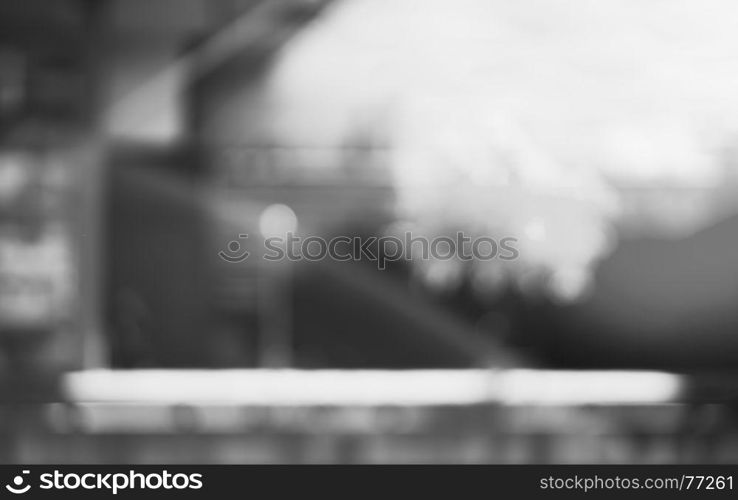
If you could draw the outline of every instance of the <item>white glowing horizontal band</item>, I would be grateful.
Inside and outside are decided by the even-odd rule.
[[[683,383],[679,376],[665,373],[640,371],[566,371],[517,369],[500,371],[486,370],[279,370],[256,369],[254,370],[99,370],[69,373],[63,381],[64,396],[72,402],[125,403],[179,405],[204,405],[213,404],[270,406],[355,405],[359,406],[388,405],[464,405],[490,403],[508,404],[575,405],[641,404],[673,402],[682,394]]]

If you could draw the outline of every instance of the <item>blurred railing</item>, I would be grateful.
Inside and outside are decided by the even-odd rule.
[[[154,370],[126,372],[96,371],[68,374],[62,391],[67,400],[44,405],[32,430],[28,427],[16,447],[16,460],[27,462],[56,462],[375,463],[379,462],[610,463],[732,462],[738,455],[738,432],[728,406],[691,402],[685,378],[671,374],[651,372],[572,372],[527,370],[328,371],[269,370],[179,371]]]

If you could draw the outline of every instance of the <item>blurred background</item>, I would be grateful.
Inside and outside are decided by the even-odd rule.
[[[738,458],[738,104],[737,5],[727,0],[574,1],[402,0],[0,0],[0,461],[31,463],[381,463],[385,462],[598,463],[732,462]],[[413,255],[382,270],[362,259],[270,262],[257,255],[266,238],[282,235],[372,237],[409,233],[418,236],[514,237],[520,256],[514,260],[427,259]]]

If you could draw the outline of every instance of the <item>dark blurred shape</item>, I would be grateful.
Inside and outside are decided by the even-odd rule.
[[[550,309],[545,321],[550,321],[547,346],[549,356],[559,363],[586,366],[645,366],[684,370],[733,370],[738,359],[738,340],[734,337],[737,324],[734,305],[738,299],[738,258],[734,250],[738,233],[738,219],[734,215],[690,236],[678,239],[650,238],[631,238],[622,240],[612,256],[604,261],[596,273],[596,286],[591,297],[581,303],[562,308]]]

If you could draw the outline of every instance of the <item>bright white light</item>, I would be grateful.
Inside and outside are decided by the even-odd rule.
[[[528,404],[545,405],[612,404],[642,404],[672,402],[679,396],[682,390],[682,381],[677,377],[668,373],[629,371],[543,371],[522,369],[509,371],[504,378],[500,390],[500,398],[505,404],[516,405]]]
[[[261,214],[259,220],[259,226],[261,234],[265,238],[284,238],[290,233],[294,233],[297,229],[298,224],[297,217],[293,210],[285,204],[274,204],[267,207]]]
[[[534,241],[544,241],[546,238],[546,229],[545,222],[541,219],[534,219],[527,224],[524,229],[524,232],[527,238]]]
[[[549,405],[654,404],[673,402],[682,394],[683,382],[680,377],[668,373],[637,371],[584,371],[524,370],[493,371],[477,369],[463,370],[279,370],[257,369],[253,370],[166,370],[83,371],[66,375],[63,382],[64,395],[69,401],[85,403],[188,405],[206,405],[211,404],[269,406],[370,405],[465,405],[487,403]]]
[[[591,273],[589,270],[577,268],[571,269],[557,269],[549,279],[547,284],[549,289],[552,293],[555,300],[565,303],[580,300],[590,291],[593,283]]]

